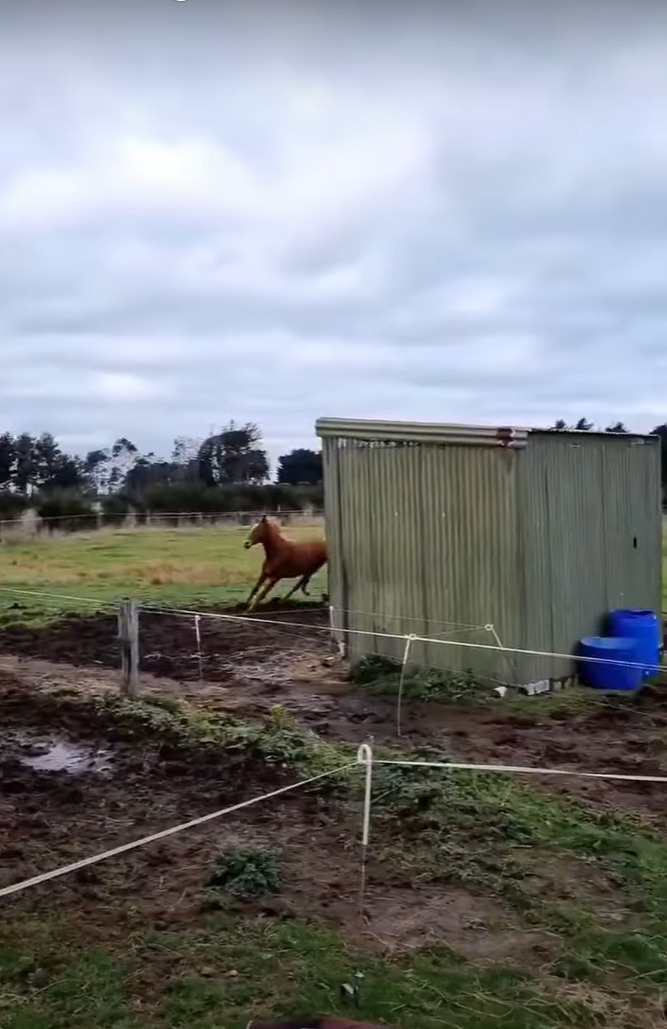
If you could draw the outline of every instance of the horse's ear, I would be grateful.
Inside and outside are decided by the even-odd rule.
[[[261,522],[264,523],[267,521],[267,515],[265,514],[264,513],[261,519]]]

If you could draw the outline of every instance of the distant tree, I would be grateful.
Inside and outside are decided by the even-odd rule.
[[[38,489],[42,489],[46,486],[52,484],[63,464],[65,457],[59,445],[51,433],[45,432],[34,440],[34,476],[33,485]]]
[[[210,436],[200,446],[197,457],[199,473],[199,477],[204,484],[210,486],[230,484],[261,484],[268,479],[270,469],[267,455],[262,446],[262,434],[258,426],[251,422],[239,427],[232,421],[218,433]]]
[[[181,473],[183,468],[173,461],[167,461],[157,458],[153,452],[146,455],[139,455],[125,476],[124,491],[128,493],[140,493],[154,486],[161,486],[172,485],[183,481]]]
[[[629,430],[622,421],[618,421],[611,424],[605,428],[605,432],[609,433],[624,434],[628,434]]]
[[[58,491],[77,491],[84,495],[90,493],[92,484],[87,474],[84,462],[78,457],[61,453],[52,468],[50,478],[42,483],[43,492]]]
[[[12,433],[4,433],[0,435],[0,490],[10,488],[13,484],[17,454],[16,441]]]
[[[78,458],[65,453],[51,433],[45,432],[36,438],[25,432],[16,437],[9,433],[0,434],[0,489],[11,492],[26,498],[38,493],[52,491],[57,489],[86,491],[89,483],[84,463]]]
[[[111,470],[109,477],[109,487],[112,490],[124,488],[127,475],[139,454],[137,446],[131,441],[125,437],[121,437],[111,446],[110,459]]]
[[[661,444],[661,479],[663,495],[663,501],[667,504],[667,421],[652,430],[652,434],[659,436]]]
[[[94,492],[101,494],[106,492],[109,473],[110,450],[98,449],[89,452],[86,456],[83,463],[85,471],[91,483]]]
[[[558,431],[567,431],[573,429],[577,431],[591,431],[593,427],[593,423],[588,421],[586,418],[580,418],[574,426],[569,426],[564,419],[558,419],[553,426],[552,429]]]
[[[133,466],[139,454],[137,446],[127,438],[121,436],[110,448],[93,450],[88,453],[84,461],[84,467],[96,493],[103,494],[120,490],[124,487],[127,474]]]
[[[278,463],[277,482],[282,483],[296,485],[306,484],[315,485],[321,482],[323,477],[322,460],[322,453],[311,449],[298,448],[280,457]]]
[[[15,466],[13,481],[16,491],[23,496],[29,496],[35,491],[38,463],[35,437],[28,433],[22,433],[16,437],[15,445],[16,449]]]
[[[190,482],[199,482],[199,467],[198,454],[203,441],[187,437],[179,437],[174,440],[171,457],[171,462],[175,467],[175,481]]]

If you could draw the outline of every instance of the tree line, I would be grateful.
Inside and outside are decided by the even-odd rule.
[[[667,421],[651,429],[651,435],[657,435],[661,442],[661,479],[663,498],[663,502],[667,507]],[[593,423],[583,416],[574,425],[568,425],[565,420],[559,419],[551,428],[557,431],[565,431],[573,429],[579,431],[596,431]],[[627,434],[631,432],[621,420],[611,424],[602,430],[607,433]]]
[[[141,451],[133,441],[122,436],[107,448],[92,450],[83,457],[66,453],[52,434],[0,433],[0,519],[12,518],[28,507],[34,507],[42,517],[80,515],[100,509],[106,514],[120,516],[132,511],[219,513],[235,510],[282,509],[293,510],[322,505],[322,452],[304,448],[295,449],[279,457],[275,482],[270,482],[271,470],[260,427],[253,423],[237,425],[233,420],[216,432],[201,440],[182,437],[175,439],[169,457]]]
[[[83,457],[66,453],[52,434],[0,433],[0,520],[16,518],[29,506],[44,518],[76,516],[76,524],[100,511],[109,520],[120,520],[130,512],[218,514],[234,511],[282,510],[295,511],[323,505],[322,452],[298,447],[278,458],[275,481],[270,482],[271,470],[261,430],[254,422],[238,425],[232,421],[204,439],[175,438],[168,458],[141,451],[133,441],[122,436],[109,447],[90,451]],[[667,501],[667,422],[652,430],[661,438],[662,486]],[[594,423],[583,417],[570,426],[561,418],[551,428],[555,431],[594,431]],[[610,433],[629,433],[629,429],[620,420],[601,430]]]

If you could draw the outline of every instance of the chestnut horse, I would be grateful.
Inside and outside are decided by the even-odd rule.
[[[288,600],[299,588],[308,596],[307,586],[311,578],[327,561],[327,549],[326,542],[322,540],[302,541],[291,541],[281,535],[279,522],[265,514],[260,521],[253,527],[244,545],[246,549],[258,544],[263,544],[265,556],[260,575],[248,599],[248,610],[251,610],[263,600],[279,580],[299,577],[298,581],[283,599]],[[264,583],[264,588],[258,593]]]

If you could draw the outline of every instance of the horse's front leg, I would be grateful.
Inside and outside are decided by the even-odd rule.
[[[276,584],[279,581],[278,578],[273,578],[269,577],[265,586],[255,598],[248,606],[249,611],[254,609],[257,605],[263,601],[271,590]]]
[[[262,569],[257,581],[250,594],[248,598],[247,603],[248,608],[250,608],[253,599],[262,585],[265,581],[267,577],[266,573],[264,569]]]

